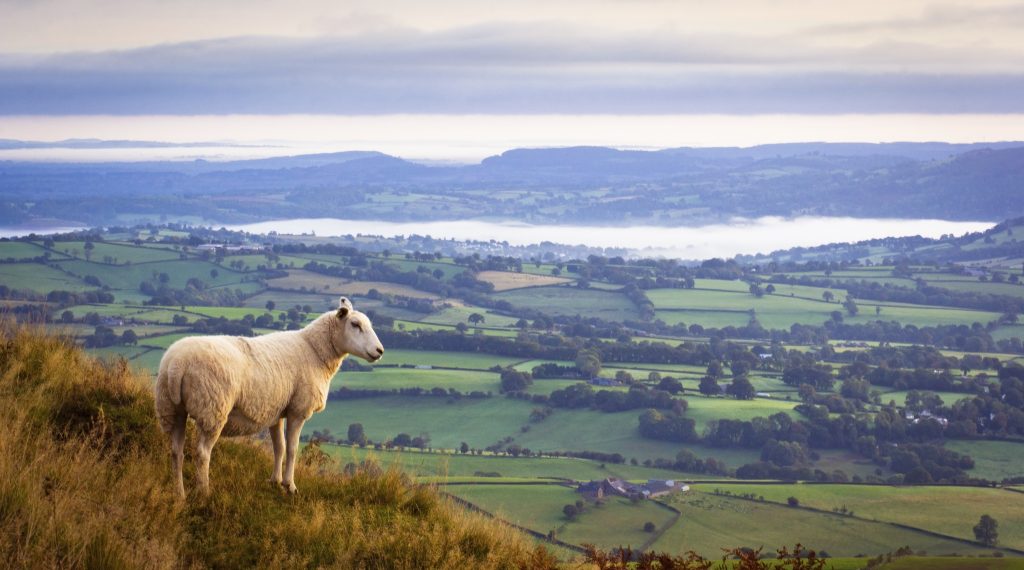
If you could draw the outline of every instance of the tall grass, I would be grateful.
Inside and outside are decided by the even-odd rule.
[[[176,499],[171,486],[168,445],[156,425],[148,377],[131,371],[123,361],[107,364],[84,355],[71,340],[22,327],[0,326],[0,544],[0,567],[29,568],[314,568],[554,568],[554,557],[515,530],[452,505],[429,487],[417,485],[396,468],[383,471],[372,464],[344,472],[316,448],[307,450],[298,469],[299,495],[289,496],[267,481],[272,460],[262,444],[247,440],[222,440],[215,449],[211,466],[212,494],[207,499],[193,494],[183,501]],[[187,470],[186,488],[195,488]],[[192,432],[186,449],[193,449]]]

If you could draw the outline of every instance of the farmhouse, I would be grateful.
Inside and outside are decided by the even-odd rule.
[[[619,478],[607,478],[603,480],[595,480],[579,484],[576,490],[586,498],[592,500],[597,500],[609,495],[615,495],[633,498],[654,498],[676,492],[685,492],[689,490],[689,486],[679,481],[651,479],[645,483],[637,484]]]

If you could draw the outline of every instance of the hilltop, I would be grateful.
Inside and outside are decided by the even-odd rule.
[[[305,449],[297,478],[303,487],[297,497],[286,496],[265,481],[271,460],[259,442],[227,440],[218,445],[213,462],[214,493],[208,500],[191,495],[185,503],[174,500],[165,443],[156,426],[148,378],[130,371],[123,360],[107,365],[86,355],[67,338],[46,336],[25,328],[3,332],[0,354],[0,411],[7,420],[0,442],[0,567],[167,568],[337,567],[390,568],[550,568],[555,564],[550,555],[510,528],[452,506],[429,487],[415,484],[398,470],[382,470],[369,463],[345,474],[315,447]]]

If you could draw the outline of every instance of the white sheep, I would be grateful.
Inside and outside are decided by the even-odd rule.
[[[184,497],[182,470],[186,420],[192,416],[197,428],[197,478],[200,491],[209,493],[209,465],[211,452],[220,436],[252,435],[268,427],[274,450],[274,470],[271,480],[295,493],[294,468],[300,431],[305,421],[314,413],[324,409],[331,380],[349,353],[373,363],[380,359],[384,350],[366,315],[354,310],[348,300],[342,296],[339,309],[324,314],[301,330],[273,333],[258,337],[202,336],[184,338],[171,345],[161,360],[155,391],[156,410],[161,429],[170,436],[174,474],[178,493]],[[285,445],[284,420],[287,420],[287,463],[283,466]]]

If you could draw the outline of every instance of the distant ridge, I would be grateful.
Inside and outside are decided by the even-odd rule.
[[[72,219],[99,225],[154,215],[197,216],[223,223],[324,216],[328,205],[344,205],[347,211],[368,220],[415,221],[485,218],[548,223],[598,224],[648,221],[660,225],[691,225],[726,221],[732,217],[797,216],[801,215],[964,220],[997,220],[1024,214],[1024,142],[957,143],[808,143],[769,144],[745,148],[676,148],[654,151],[588,146],[509,150],[472,165],[427,165],[375,151],[351,151],[228,161],[68,162],[0,161],[0,200],[10,206],[0,211],[0,222],[15,225],[43,218]]]

